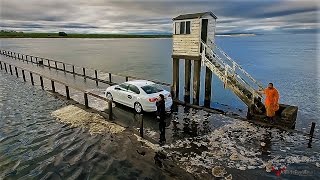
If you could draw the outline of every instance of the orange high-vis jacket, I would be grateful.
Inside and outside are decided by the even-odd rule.
[[[265,102],[265,106],[276,105],[278,105],[279,95],[278,90],[275,88],[271,88],[273,89],[266,88],[264,91],[265,96],[266,94]]]

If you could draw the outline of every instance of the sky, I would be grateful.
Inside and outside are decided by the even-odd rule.
[[[142,0],[138,1],[132,0],[27,0],[0,0],[1,5],[0,10],[1,17],[0,26],[0,30],[11,30],[27,32],[55,32],[64,31],[68,33],[142,33],[147,34],[168,33],[172,33],[172,18],[184,14],[211,11],[218,17],[216,30],[218,34],[229,33],[317,33],[319,29],[320,7],[316,0],[213,0],[209,1],[193,0],[178,0],[174,1],[166,0]]]

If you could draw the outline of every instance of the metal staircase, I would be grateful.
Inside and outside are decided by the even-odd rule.
[[[224,82],[224,86],[230,89],[249,107],[253,104],[255,98],[262,96],[255,91],[258,89],[263,89],[262,84],[257,81],[238,64],[232,59],[214,43],[210,40],[208,44],[202,41],[202,49],[201,53],[202,59],[202,65],[208,67],[211,71],[217,75],[220,80]]]

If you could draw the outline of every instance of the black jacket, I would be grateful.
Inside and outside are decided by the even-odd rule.
[[[163,119],[161,120],[165,119],[166,112],[165,109],[165,102],[166,101],[163,100],[159,101],[156,103],[157,107],[157,116],[160,116],[160,119]]]

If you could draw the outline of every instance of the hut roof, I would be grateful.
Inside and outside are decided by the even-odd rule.
[[[206,15],[209,15],[216,19],[217,19],[217,15],[216,17],[212,12],[201,12],[203,13],[198,13],[188,14],[180,15],[172,19],[175,20],[180,20],[189,19],[193,19],[200,18]]]

